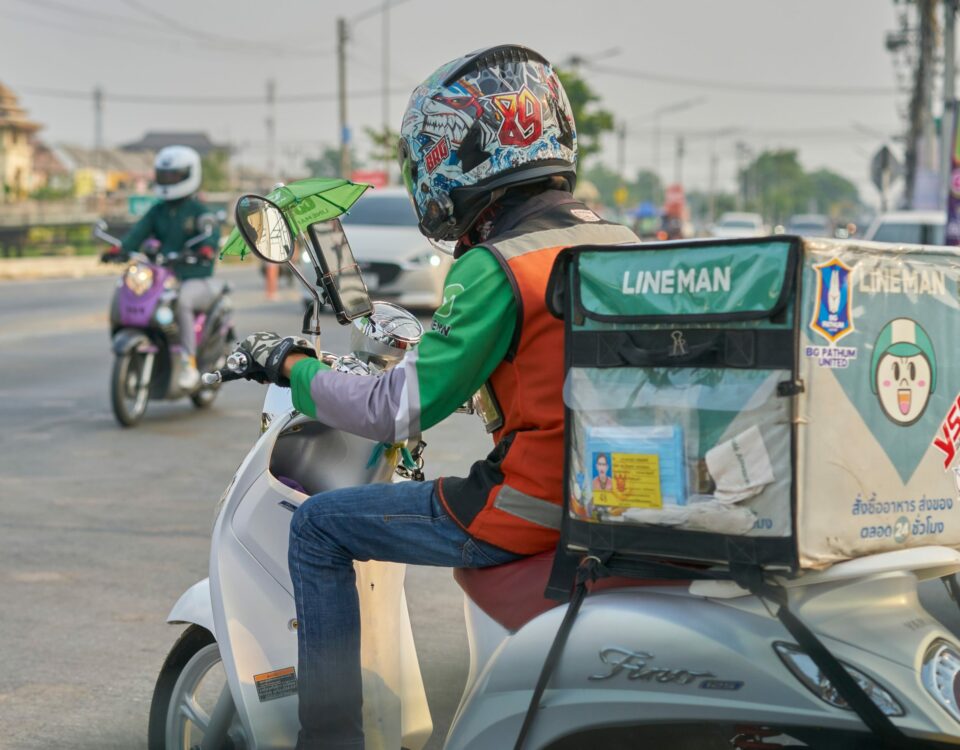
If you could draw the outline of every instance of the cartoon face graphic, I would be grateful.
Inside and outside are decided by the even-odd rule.
[[[881,357],[876,372],[878,395],[882,407],[886,416],[895,422],[906,425],[915,422],[923,412],[930,396],[931,380],[931,366],[925,355],[921,354],[905,357],[886,354]]]
[[[926,332],[915,321],[905,318],[898,318],[888,323],[881,332],[875,344],[871,370],[871,386],[886,417],[899,426],[909,426],[918,421],[923,414],[936,385],[936,359],[932,344]]]

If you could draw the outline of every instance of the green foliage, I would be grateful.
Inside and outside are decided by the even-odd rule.
[[[224,150],[213,150],[201,159],[202,176],[201,189],[208,192],[223,192],[230,189],[228,169],[229,154]]]
[[[805,172],[798,159],[796,150],[764,151],[739,174],[740,190],[745,199],[745,209],[759,212],[768,220],[774,223],[785,223],[791,215],[799,213],[821,213],[835,218],[840,215],[848,215],[860,203],[857,188],[847,179],[827,169],[821,169],[811,173]]]
[[[51,201],[64,200],[73,197],[73,185],[58,188],[47,185],[36,190],[30,194],[30,198],[39,201]]]
[[[600,202],[610,207],[615,205],[614,193],[621,186],[627,187],[628,197],[625,207],[629,209],[644,201],[650,201],[659,206],[662,200],[663,191],[661,182],[657,175],[647,170],[640,170],[632,181],[624,183],[618,173],[601,163],[597,163],[588,169],[581,170],[579,179],[588,181],[596,187],[600,195]]]
[[[311,177],[332,178],[336,178],[340,177],[340,151],[338,147],[327,146],[323,148],[318,158],[305,160],[304,165],[309,172]],[[350,161],[353,168],[358,168],[358,163],[355,153],[351,147],[350,152]]]
[[[381,165],[385,162],[391,165],[397,163],[398,155],[399,133],[387,127],[379,129],[367,127],[364,131],[373,144],[369,156],[369,160],[372,164]]]
[[[556,71],[565,90],[572,109],[577,131],[579,155],[581,163],[588,157],[600,150],[599,138],[603,133],[612,131],[614,127],[613,113],[595,106],[601,99],[583,78],[574,71]]]

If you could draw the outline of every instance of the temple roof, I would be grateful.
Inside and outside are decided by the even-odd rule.
[[[40,130],[43,126],[28,119],[26,112],[20,105],[17,96],[8,88],[0,82],[0,128],[12,129],[30,133]]]

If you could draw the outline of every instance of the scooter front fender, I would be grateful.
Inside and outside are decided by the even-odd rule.
[[[210,582],[208,577],[196,583],[183,593],[171,610],[167,617],[167,623],[172,624],[194,624],[206,629],[216,637],[210,591]]]
[[[134,349],[138,349],[145,352],[152,351],[156,351],[156,347],[144,332],[140,330],[129,328],[122,328],[113,335],[111,344],[113,352],[117,355],[123,355]]]

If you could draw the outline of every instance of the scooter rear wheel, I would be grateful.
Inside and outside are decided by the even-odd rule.
[[[226,679],[217,643],[209,631],[195,625],[187,628],[172,648],[162,668],[155,687],[149,718],[148,741],[149,750],[189,750],[200,745],[218,699],[226,684]],[[238,717],[234,716],[225,750],[244,750],[248,747]]]
[[[145,413],[149,399],[149,383],[141,384],[147,355],[132,351],[115,356],[111,380],[111,402],[114,414],[119,423],[126,427],[133,426],[139,422]]]

